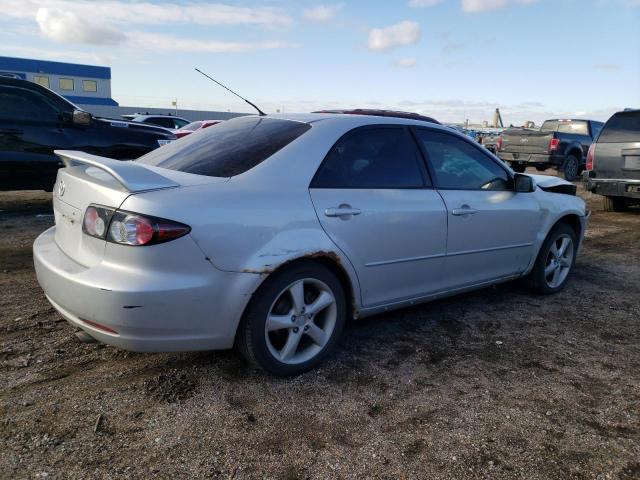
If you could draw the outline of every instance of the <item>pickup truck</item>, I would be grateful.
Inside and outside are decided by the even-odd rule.
[[[159,127],[118,120],[95,117],[45,87],[25,80],[0,77],[0,190],[13,190],[40,189],[49,191],[53,188],[58,168],[63,165],[53,151],[57,149],[76,150],[121,160],[134,159],[176,138],[169,130]]]
[[[540,172],[550,168],[556,168],[564,173],[565,180],[574,181],[584,169],[588,150],[591,144],[597,137],[604,123],[591,120],[569,119],[552,119],[544,122],[539,130],[519,128],[504,131],[498,145],[498,156],[504,161],[510,164],[514,171],[521,173],[529,166],[535,166]]]
[[[606,123],[595,143],[588,150],[586,169],[584,173],[585,186],[587,190],[603,196],[605,211],[623,212],[631,205],[640,205],[640,109],[622,111],[613,115]]]

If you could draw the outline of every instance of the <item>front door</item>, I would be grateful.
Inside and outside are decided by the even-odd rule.
[[[1,187],[5,189],[52,189],[58,168],[61,163],[53,153],[54,149],[64,145],[63,137],[58,110],[46,97],[29,89],[10,85],[1,85],[0,91],[0,161]]]
[[[416,133],[426,153],[436,186],[446,205],[448,220],[448,236],[444,275],[444,283],[447,289],[461,288],[521,273],[528,266],[534,252],[534,241],[541,221],[539,207],[533,193],[515,193],[511,175],[503,165],[480,146],[452,134],[426,129],[419,129]]]
[[[417,147],[406,127],[372,126],[354,129],[339,140],[329,152],[311,184],[310,194],[322,227],[355,267],[361,287],[363,306],[370,307],[419,296],[442,289],[442,273],[446,244],[446,229],[447,215],[443,199],[432,188]]]

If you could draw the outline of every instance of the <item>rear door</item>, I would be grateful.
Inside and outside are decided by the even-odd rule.
[[[51,189],[55,180],[56,171],[60,163],[53,150],[64,146],[65,141],[60,124],[60,113],[56,105],[43,95],[36,91],[15,85],[0,85],[0,157],[0,186],[5,189]]]
[[[362,291],[362,301],[365,306],[372,306],[415,297],[441,289],[443,263],[446,246],[446,210],[441,197],[432,187],[419,152],[407,128],[400,126],[370,126],[355,129],[343,136],[331,149],[317,173],[310,187],[310,194],[319,219],[325,231],[349,259],[356,269]]]
[[[446,205],[448,217],[448,234],[443,283],[448,290],[477,284],[520,273],[527,267],[533,254],[533,245],[540,223],[540,209],[533,193],[518,193],[514,192],[512,176],[502,164],[474,143],[453,134],[421,128],[416,131],[419,140],[424,149],[435,184]]]
[[[594,169],[596,173],[596,179],[619,179],[636,181],[640,180],[640,110],[616,113],[604,126],[597,140],[595,150]]]

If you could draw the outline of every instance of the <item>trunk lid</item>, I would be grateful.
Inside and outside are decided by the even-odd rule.
[[[640,180],[640,138],[638,142],[610,143],[597,143],[594,152],[594,169],[598,178],[629,180]]]
[[[550,131],[544,131],[525,129],[515,129],[504,132],[502,136],[503,140],[501,151],[508,153],[547,154],[550,141],[554,138],[554,132]]]
[[[82,225],[84,213],[89,205],[93,204],[115,209],[119,208],[127,197],[139,193],[154,190],[167,190],[205,184],[213,184],[228,181],[227,178],[206,177],[154,167],[150,167],[127,161],[119,161],[75,151],[55,151],[67,166],[58,170],[57,177],[53,192],[53,205],[56,228],[55,239],[57,245],[66,255],[81,265],[88,267],[96,265],[102,261],[107,241],[83,234]]]

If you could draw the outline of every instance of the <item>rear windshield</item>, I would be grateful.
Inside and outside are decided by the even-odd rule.
[[[545,121],[541,127],[541,131],[556,131],[566,133],[570,133],[584,135],[589,135],[588,126],[588,122],[584,121],[555,121]]]
[[[297,138],[312,127],[308,123],[254,116],[247,116],[233,119],[218,125],[214,128],[202,130],[198,135],[191,135],[161,147],[141,157],[135,161],[145,164],[190,173],[215,177],[230,177],[244,173],[262,162]]]
[[[597,142],[600,143],[617,143],[640,142],[640,111],[632,112],[619,112],[609,119],[603,128]]]

